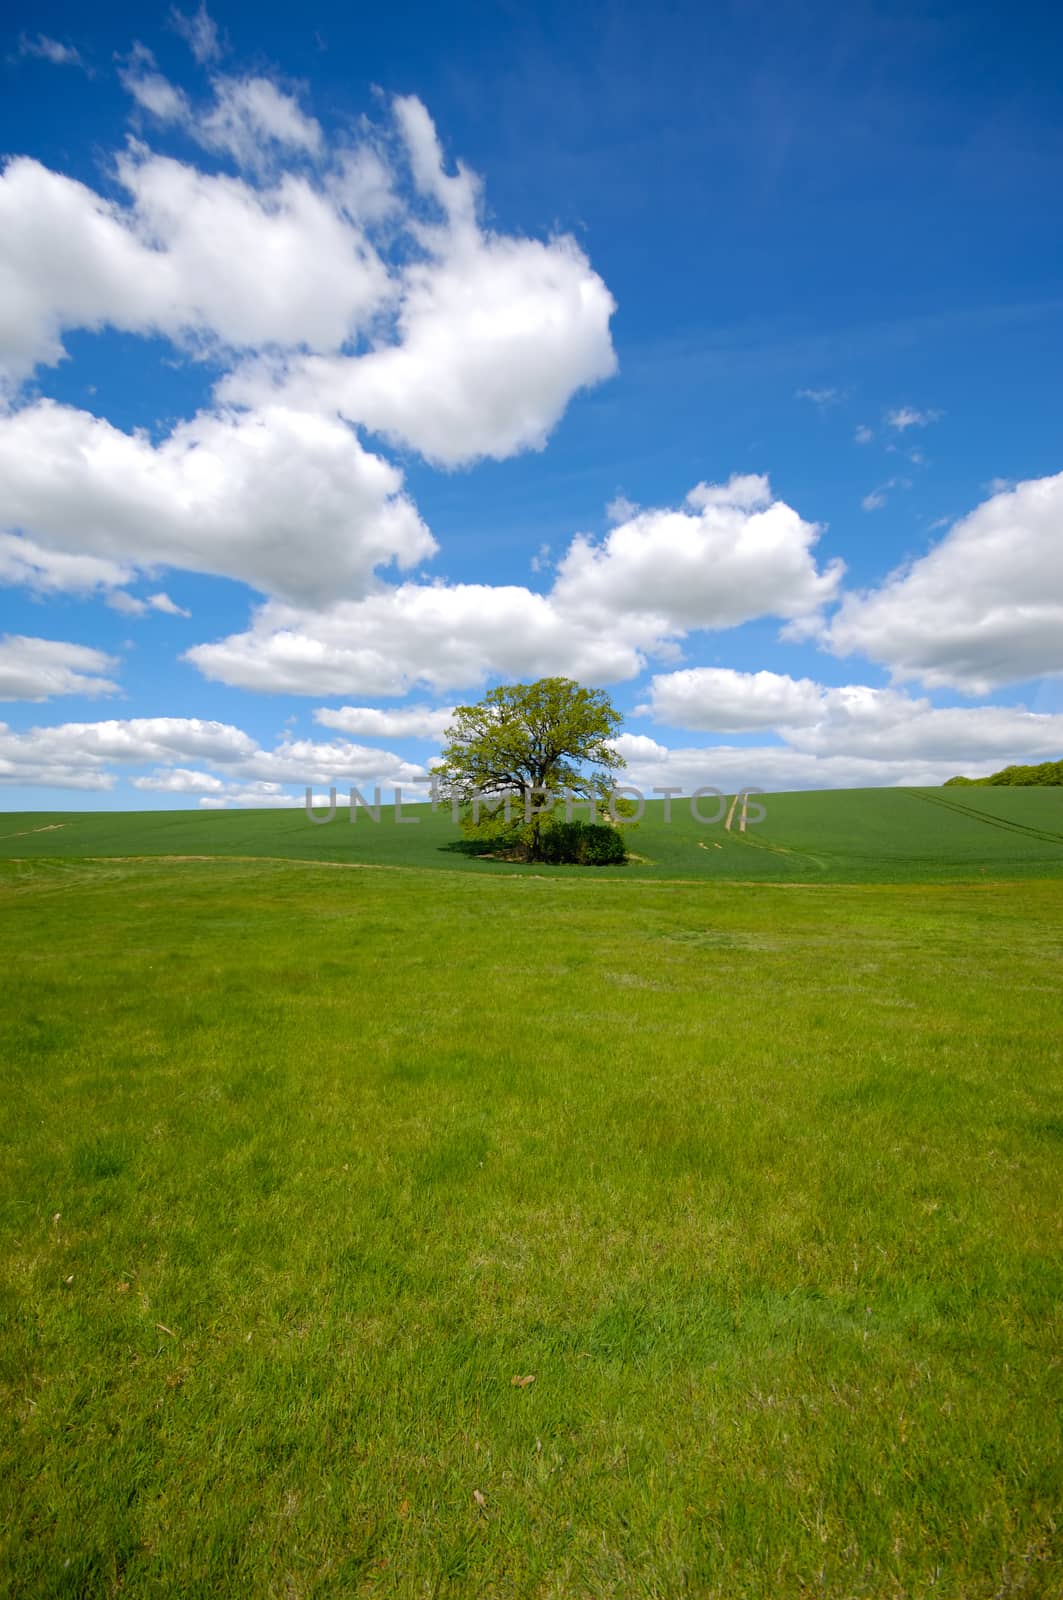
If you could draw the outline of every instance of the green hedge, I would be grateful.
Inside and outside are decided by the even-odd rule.
[[[540,856],[543,861],[558,864],[608,865],[622,863],[627,857],[620,829],[604,824],[572,820],[551,822],[543,828],[540,841]]]

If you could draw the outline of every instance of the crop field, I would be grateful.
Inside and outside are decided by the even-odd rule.
[[[675,799],[667,823],[662,800],[648,800],[643,819],[627,834],[634,859],[623,866],[594,868],[595,878],[611,875],[625,880],[675,878],[824,883],[963,881],[985,877],[1063,877],[1063,789],[876,789],[763,796],[766,818],[745,830],[695,821],[687,799]],[[250,856],[473,871],[477,876],[547,871],[551,877],[587,875],[584,867],[525,867],[472,854],[447,809],[405,805],[399,822],[392,806],[382,805],[377,822],[359,807],[354,823],[340,793],[334,819],[312,825],[303,809],[250,811],[183,811],[11,814],[0,816],[0,858],[196,855]],[[720,804],[707,797],[698,803],[706,819],[721,811]]]
[[[214,1596],[707,1600],[1005,1600],[1063,1594],[1063,1225],[1063,790],[962,789],[768,796],[766,821],[740,836],[649,807],[623,869],[525,868],[468,855],[446,815],[310,826],[302,812],[7,815],[0,819],[0,1047],[4,1160],[0,1207],[0,1593],[22,1596]]]

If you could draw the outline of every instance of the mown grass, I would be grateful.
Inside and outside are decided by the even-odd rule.
[[[12,862],[0,868],[1,1052],[5,1079],[0,1378],[3,1388],[0,1589],[26,1596],[769,1597],[987,1597],[1060,1593],[1060,993],[1063,905],[1058,884],[795,889],[375,871],[224,862]]]
[[[945,788],[919,790],[881,789],[781,794],[764,797],[766,819],[743,833],[693,819],[688,799],[675,799],[666,823],[663,801],[648,801],[643,821],[627,835],[634,858],[625,866],[595,868],[596,875],[635,879],[685,878],[712,881],[852,883],[961,881],[980,878],[1063,877],[1063,788],[981,789]],[[377,823],[360,810],[353,826],[341,799],[334,821],[313,825],[302,809],[222,812],[184,811],[10,814],[0,818],[0,858],[29,858],[204,854],[413,866],[511,876],[530,869],[468,854],[447,810],[405,806],[399,823],[392,807],[383,807]],[[529,870],[579,878],[588,870],[577,866],[536,867]],[[710,818],[721,808],[708,797],[701,802],[701,816]]]

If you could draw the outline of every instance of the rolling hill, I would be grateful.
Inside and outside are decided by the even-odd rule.
[[[539,873],[633,879],[663,878],[806,883],[961,881],[970,879],[1063,876],[1063,790],[1056,788],[944,788],[793,792],[762,797],[767,817],[744,834],[694,822],[687,801],[673,801],[671,822],[664,821],[664,801],[649,801],[642,822],[627,835],[634,858],[626,866],[607,868],[525,866],[472,855],[447,812],[407,806],[402,824],[387,807],[377,824],[361,812],[353,826],[344,808],[327,824],[311,825],[303,810],[7,813],[0,822],[0,858],[59,858],[183,856],[273,858],[384,867],[415,867],[489,874]]]

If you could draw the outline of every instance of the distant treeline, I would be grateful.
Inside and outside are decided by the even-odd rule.
[[[956,776],[948,780],[946,785],[987,786],[1063,786],[1063,760],[1032,765],[1011,765],[987,777],[974,779],[963,776]]]

